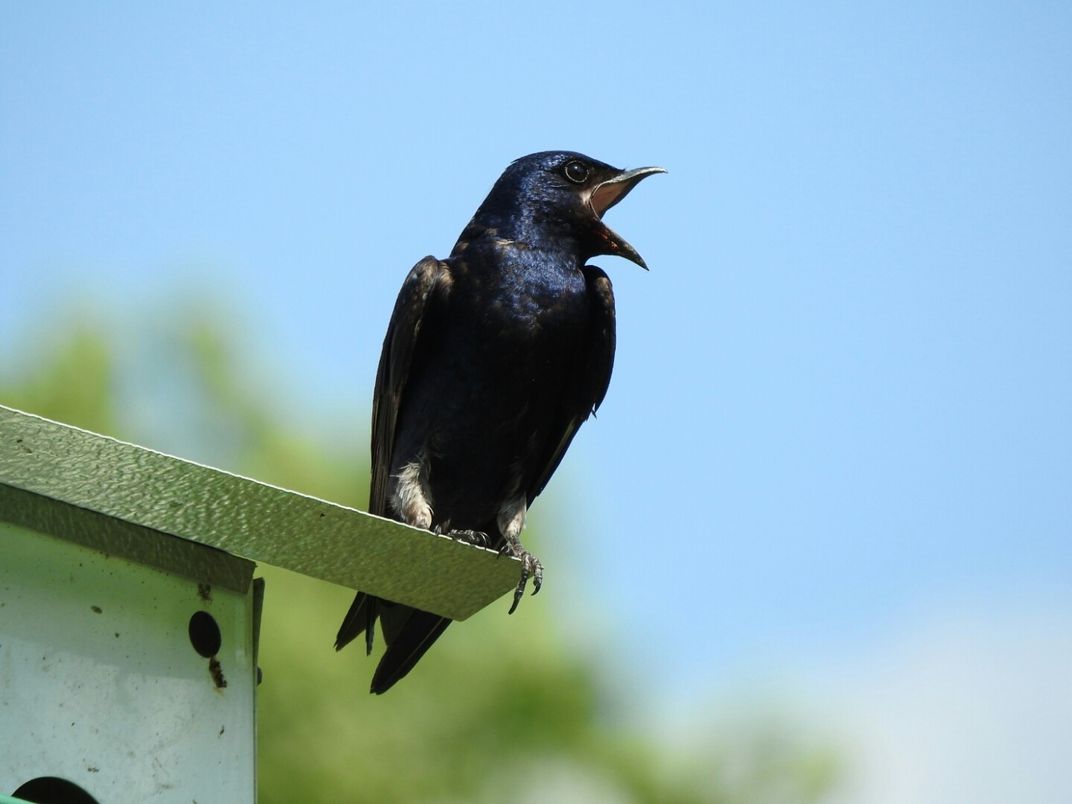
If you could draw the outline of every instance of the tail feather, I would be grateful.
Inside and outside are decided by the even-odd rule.
[[[378,665],[372,679],[370,692],[381,695],[408,673],[451,622],[451,620],[428,612],[403,606],[396,606],[393,615],[405,615],[405,620],[392,628],[395,632],[390,640],[386,635],[388,630],[387,621],[381,616],[387,648]]]
[[[335,650],[340,650],[364,632],[366,636],[366,653],[371,654],[374,636],[374,629],[379,600],[363,593],[358,592],[346,615],[338,631],[335,643]]]
[[[383,693],[406,675],[452,621],[447,618],[358,592],[341,625],[336,638],[335,647],[340,650],[364,632],[367,652],[371,653],[375,630],[375,623],[378,617],[387,648],[374,673],[370,691],[377,694]]]

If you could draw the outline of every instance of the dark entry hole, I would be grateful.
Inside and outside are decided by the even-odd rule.
[[[219,627],[212,615],[204,611],[197,611],[191,617],[189,623],[189,635],[191,643],[196,651],[203,657],[210,658],[220,651],[222,639]]]
[[[14,791],[13,796],[20,799],[37,804],[99,804],[92,796],[76,784],[57,777],[40,777],[26,782]]]

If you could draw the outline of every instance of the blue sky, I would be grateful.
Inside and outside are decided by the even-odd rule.
[[[620,345],[612,387],[598,419],[586,425],[546,496],[553,499],[542,550],[548,582],[540,604],[583,609],[576,627],[598,622],[658,701],[689,700],[697,691],[876,648],[917,623],[1016,615],[1072,624],[1072,6],[1062,3],[578,4],[549,2],[518,9],[502,3],[334,5],[5,4],[0,13],[0,342],[15,343],[31,322],[84,295],[120,316],[204,286],[237,312],[237,336],[303,426],[327,440],[344,415],[365,420],[380,340],[398,286],[411,265],[426,253],[443,254],[508,161],[530,151],[568,147],[621,166],[664,165],[671,173],[646,181],[607,218],[648,260],[650,274],[612,257],[598,260],[616,283]]]

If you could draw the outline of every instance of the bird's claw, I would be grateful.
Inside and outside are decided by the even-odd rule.
[[[539,592],[542,586],[543,574],[543,567],[541,562],[532,554],[520,546],[507,544],[499,553],[507,554],[521,561],[521,573],[519,581],[514,593],[512,604],[508,613],[512,614],[516,610],[525,590],[529,577],[533,578],[533,595]]]
[[[449,531],[447,535],[455,540],[479,547],[488,547],[490,541],[487,533],[480,531],[466,529],[462,530],[455,530]]]
[[[467,544],[485,548],[489,546],[490,541],[487,533],[480,531],[465,529],[445,529],[438,526],[432,531],[439,535],[444,535],[456,541],[459,541]]]

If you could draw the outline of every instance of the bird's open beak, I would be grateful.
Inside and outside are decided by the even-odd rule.
[[[621,172],[616,176],[601,183],[592,190],[589,200],[592,210],[601,220],[605,212],[621,200],[644,178],[650,175],[668,172],[662,167],[643,167]],[[604,224],[599,234],[608,253],[626,258],[647,270],[646,263],[631,245]]]

